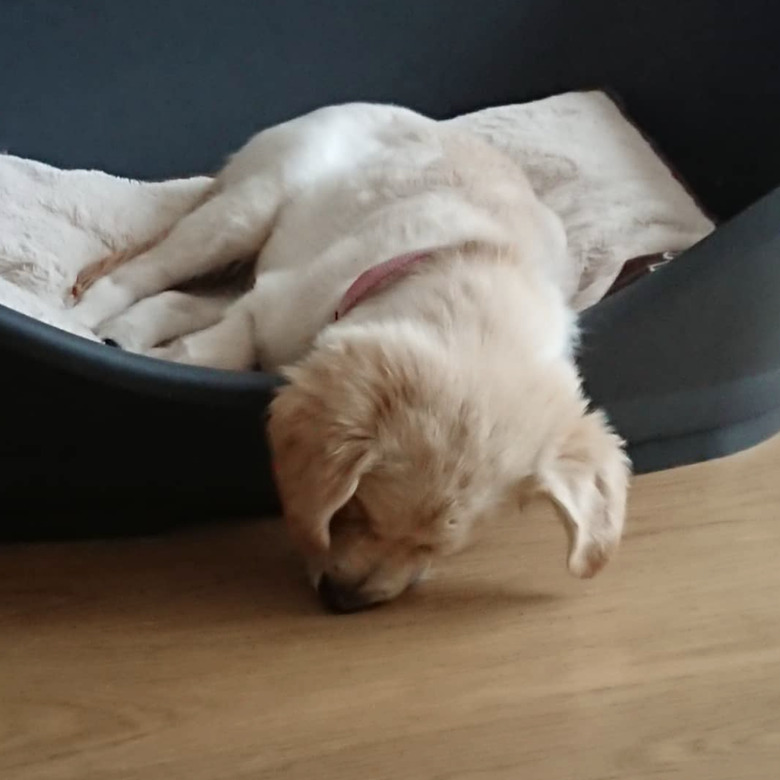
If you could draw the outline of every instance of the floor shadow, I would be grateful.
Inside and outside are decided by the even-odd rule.
[[[492,577],[443,571],[430,582],[424,582],[389,605],[353,615],[335,616],[324,611],[307,581],[300,558],[291,547],[282,522],[262,521],[177,532],[152,538],[48,544],[29,544],[0,547],[0,624],[6,631],[45,628],[61,624],[113,626],[127,630],[153,630],[164,625],[168,630],[252,626],[261,621],[269,635],[284,631],[297,635],[344,630],[343,620],[377,630],[418,624],[423,628],[434,613],[436,630],[465,621],[512,619],[541,610],[555,611],[560,595],[529,590],[521,580],[498,582]]]
[[[301,563],[288,543],[281,523],[268,521],[178,532],[162,537],[143,539],[16,545],[0,549],[0,618],[4,626],[25,626],[37,619],[79,621],[115,619],[144,622],[163,620],[169,625],[188,625],[320,614],[319,606],[306,581]]]

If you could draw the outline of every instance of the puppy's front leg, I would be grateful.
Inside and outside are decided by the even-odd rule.
[[[189,365],[230,370],[249,370],[255,367],[257,360],[257,353],[255,341],[255,325],[251,310],[242,299],[231,307],[223,318],[215,325],[182,338],[165,347],[146,350],[148,356]]]
[[[139,300],[226,265],[261,249],[280,204],[280,192],[276,182],[269,177],[256,177],[218,194],[181,220],[162,241],[97,281],[88,289],[73,310],[74,316],[85,326],[93,329]]]
[[[121,314],[103,323],[97,330],[97,335],[105,342],[133,352],[142,352],[168,341],[206,328],[220,321],[231,302],[231,297],[213,295],[209,296],[192,294],[170,290],[137,302]]]

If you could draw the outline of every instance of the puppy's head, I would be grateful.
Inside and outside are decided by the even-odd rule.
[[[292,538],[307,560],[313,582],[328,607],[347,612],[393,599],[417,580],[435,560],[458,551],[467,544],[477,521],[509,504],[517,504],[531,488],[550,494],[570,531],[569,568],[576,576],[590,577],[603,567],[618,543],[622,530],[629,469],[618,438],[610,432],[600,413],[587,413],[571,370],[541,372],[518,387],[511,386],[512,371],[479,380],[475,367],[463,372],[439,352],[407,343],[355,338],[320,347],[287,375],[291,383],[280,391],[270,408],[269,435],[274,456],[277,484]]]

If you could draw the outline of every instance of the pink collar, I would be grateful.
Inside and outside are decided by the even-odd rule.
[[[334,321],[340,320],[356,306],[372,294],[405,274],[409,268],[431,256],[432,251],[419,251],[396,256],[371,267],[358,276],[345,293],[334,315]]]

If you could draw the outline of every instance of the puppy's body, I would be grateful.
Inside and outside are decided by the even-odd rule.
[[[90,289],[76,309],[83,322],[122,343],[128,336],[110,318],[140,298],[232,261],[239,255],[258,251],[255,287],[237,308],[248,312],[256,349],[251,356],[231,348],[227,337],[218,360],[239,369],[256,360],[268,370],[295,362],[311,346],[313,340],[330,322],[344,292],[361,272],[384,260],[411,251],[450,248],[474,241],[515,250],[527,269],[536,269],[566,295],[573,293],[574,281],[565,254],[565,235],[558,219],[536,199],[520,168],[478,139],[444,128],[440,124],[402,108],[359,104],[326,108],[262,132],[235,155],[217,178],[210,200],[192,215],[197,221],[197,237],[181,236],[186,220],[156,248],[144,254],[146,273],[132,273],[129,265]],[[176,346],[178,359],[210,364],[212,356],[188,355],[182,344]],[[414,309],[403,302],[391,305],[396,317]],[[362,305],[353,316],[369,317]]]
[[[403,108],[357,104],[324,109],[260,133],[238,152],[218,177],[208,201],[179,223],[160,243],[95,283],[76,308],[82,321],[125,346],[190,363],[230,368],[290,368],[291,384],[273,404],[270,433],[278,463],[278,482],[290,526],[333,601],[343,606],[387,600],[402,590],[433,557],[459,549],[477,519],[514,500],[531,481],[555,497],[573,531],[569,567],[580,576],[595,573],[616,545],[622,527],[627,471],[619,443],[597,415],[586,413],[570,348],[576,331],[568,302],[576,286],[560,222],[534,195],[522,172],[508,159],[476,138],[453,131]],[[255,286],[214,324],[214,303],[190,298],[189,319],[171,316],[171,294],[158,292],[257,251]],[[405,253],[423,253],[405,277],[369,292],[344,318],[333,321],[341,300],[361,273]],[[176,336],[183,337],[164,348],[158,343]]]

